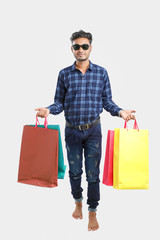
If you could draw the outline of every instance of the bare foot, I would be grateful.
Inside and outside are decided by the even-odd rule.
[[[94,231],[98,229],[99,227],[99,226],[96,216],[96,212],[93,212],[89,211],[89,220],[88,227],[88,231]]]
[[[76,206],[75,210],[72,215],[73,218],[78,219],[78,218],[81,219],[83,218],[82,211],[82,202],[75,202]]]

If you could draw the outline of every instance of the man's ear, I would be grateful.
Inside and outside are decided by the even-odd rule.
[[[91,52],[93,47],[91,44]]]
[[[71,45],[71,50],[73,53],[73,47]]]

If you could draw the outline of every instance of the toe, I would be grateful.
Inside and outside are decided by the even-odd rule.
[[[72,214],[72,216],[74,219],[78,219],[78,217],[76,215]]]
[[[98,230],[99,226],[96,226],[93,228],[93,232],[94,231]]]

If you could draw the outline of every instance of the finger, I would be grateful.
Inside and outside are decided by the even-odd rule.
[[[37,112],[36,116],[38,117],[42,117],[41,116],[40,112]]]
[[[131,115],[131,118],[135,120],[135,118],[136,120],[135,115]]]
[[[132,115],[129,115],[128,117],[128,121],[132,119]]]
[[[127,121],[127,115],[124,115],[122,116],[125,121]]]
[[[40,111],[40,108],[36,108],[35,111]]]

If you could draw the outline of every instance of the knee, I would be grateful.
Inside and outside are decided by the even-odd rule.
[[[72,178],[74,180],[81,178],[81,176],[83,172],[82,170],[74,169],[76,170],[71,170],[73,171],[69,170],[69,174],[70,178]]]
[[[99,176],[99,172],[97,173],[95,173],[90,170],[89,169],[86,175],[86,179],[88,183],[93,183],[100,182]]]

